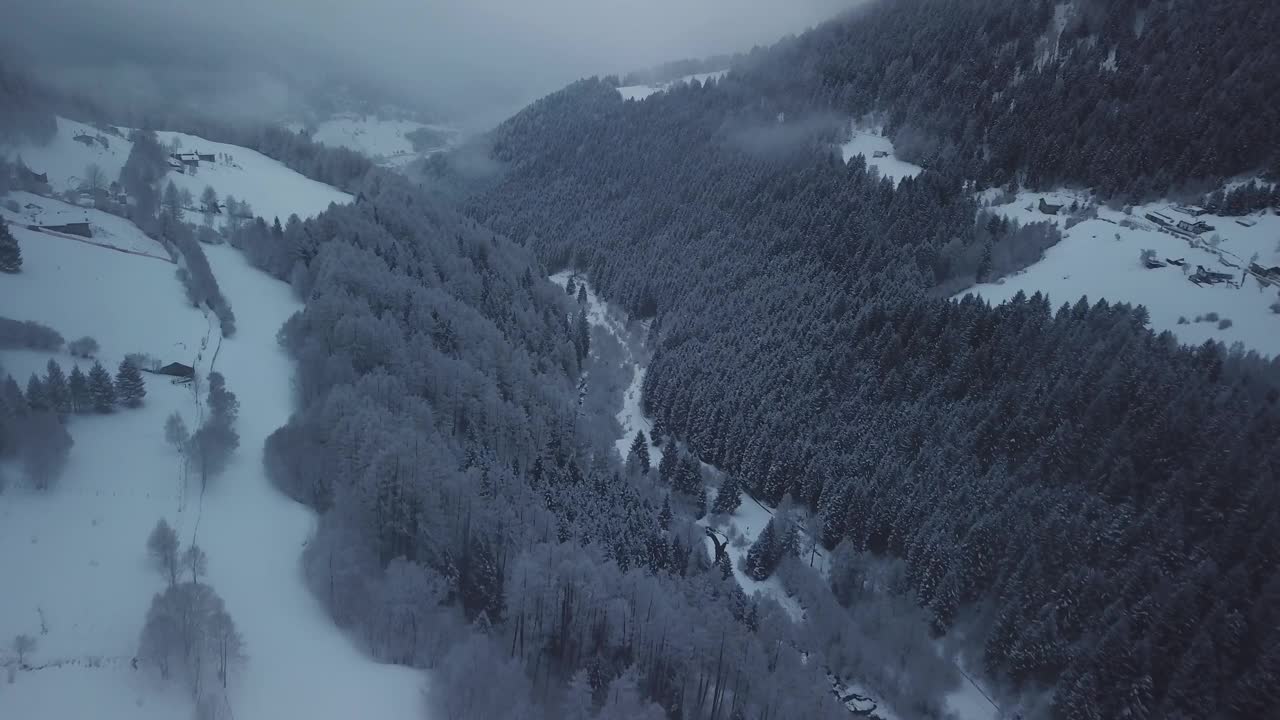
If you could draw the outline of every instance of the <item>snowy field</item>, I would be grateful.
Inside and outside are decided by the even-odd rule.
[[[0,154],[11,160],[21,158],[32,171],[46,174],[51,188],[56,192],[78,189],[88,164],[98,164],[109,182],[116,180],[132,149],[132,144],[127,139],[129,131],[122,128],[118,130],[123,137],[100,131],[89,125],[64,118],[57,117],[57,133],[48,145],[25,144],[20,146],[0,146]],[[87,145],[74,138],[85,135],[95,138],[101,135],[106,141],[106,148],[96,141]]]
[[[311,138],[315,141],[333,147],[343,147],[359,152],[381,166],[396,167],[405,165],[421,156],[414,148],[412,141],[406,136],[420,129],[432,130],[451,137],[457,132],[450,128],[407,120],[385,119],[373,116],[341,114],[319,124]],[[426,154],[447,149],[447,145],[437,150],[429,150]]]
[[[5,199],[18,203],[20,209],[16,213],[0,206],[0,213],[10,224],[47,226],[84,222],[89,223],[93,238],[74,238],[81,241],[171,262],[168,252],[157,242],[147,237],[129,220],[98,210],[78,206],[57,200],[19,191],[8,194]]]
[[[1060,191],[1051,193],[1019,193],[1013,203],[991,207],[994,212],[1024,223],[1049,220],[1064,228],[1064,239],[1046,252],[1043,260],[1017,274],[966,290],[997,304],[1021,291],[1029,295],[1037,291],[1047,293],[1055,307],[1086,296],[1091,303],[1101,299],[1143,305],[1150,311],[1150,326],[1157,331],[1169,330],[1184,344],[1199,344],[1211,339],[1230,345],[1237,342],[1266,356],[1280,356],[1280,315],[1269,310],[1280,297],[1275,286],[1267,286],[1243,272],[1253,260],[1265,268],[1280,265],[1280,217],[1270,213],[1256,213],[1245,218],[1206,215],[1199,218],[1215,228],[1192,240],[1158,230],[1157,225],[1144,216],[1155,211],[1177,220],[1193,220],[1161,202],[1135,207],[1130,214],[1099,206],[1098,217],[1065,229],[1067,206],[1055,217],[1039,212],[1039,200],[1065,205],[1088,198],[1080,192]],[[1198,265],[1212,271],[1231,274],[1232,282],[1200,286],[1188,280]],[[1185,260],[1185,266],[1172,265],[1148,270],[1140,261],[1141,250],[1152,249],[1159,260]],[[1238,223],[1237,219],[1255,223],[1250,228]],[[1204,320],[1213,312],[1220,320]],[[1230,320],[1229,327],[1220,327],[1221,320]]]
[[[163,588],[163,578],[146,563],[145,542],[150,530],[161,516],[180,529],[188,527],[192,509],[184,489],[181,456],[163,441],[163,418],[177,410],[193,423],[191,390],[148,374],[145,406],[107,416],[75,416],[68,425],[75,443],[59,485],[50,493],[37,493],[18,484],[0,496],[0,577],[6,578],[0,597],[0,661],[8,660],[9,641],[18,633],[34,635],[39,646],[27,663],[42,669],[18,673],[12,686],[0,677],[0,718],[169,718],[190,716],[190,700],[183,692],[161,686],[151,674],[132,670],[131,664],[151,595]],[[100,341],[100,361],[113,372],[126,352],[145,351],[167,361],[194,362],[211,327],[203,313],[187,304],[172,265],[13,226],[25,260],[22,274],[0,277],[0,306],[7,317],[44,322],[72,339],[89,333]],[[66,354],[0,351],[0,364],[22,384],[54,357],[68,372],[76,360]],[[152,242],[135,230],[137,243]],[[11,481],[21,475],[12,467]],[[92,364],[79,361],[84,371]]]
[[[895,156],[893,143],[890,139],[882,135],[879,130],[871,131],[854,128],[852,140],[840,146],[844,162],[857,155],[862,155],[868,166],[876,168],[880,175],[892,179],[895,184],[904,178],[917,176],[922,171],[921,167],[899,159]]]
[[[336,626],[304,584],[299,558],[314,529],[314,514],[275,491],[265,476],[261,457],[266,436],[287,421],[292,405],[292,366],[275,339],[282,322],[301,307],[289,287],[254,269],[230,246],[205,246],[212,269],[237,315],[237,336],[220,342],[213,316],[189,305],[171,263],[131,252],[168,255],[128,221],[33,195],[16,192],[18,222],[88,220],[103,247],[78,238],[10,226],[23,251],[23,272],[0,277],[0,315],[50,324],[69,340],[88,333],[99,340],[101,361],[113,372],[125,353],[139,351],[195,366],[200,378],[216,368],[238,396],[240,447],[227,470],[201,496],[198,479],[187,474],[182,455],[163,441],[163,422],[175,410],[192,429],[198,425],[198,399],[191,389],[148,374],[145,406],[104,416],[75,416],[67,426],[74,440],[66,471],[55,489],[42,494],[21,486],[18,468],[5,468],[12,485],[0,498],[0,665],[12,665],[11,640],[19,632],[35,636],[38,646],[11,684],[0,670],[0,718],[140,720],[191,717],[191,696],[177,684],[162,684],[152,670],[131,667],[147,608],[166,581],[147,561],[145,539],[162,516],[177,529],[184,547],[194,540],[209,554],[209,578],[243,637],[247,659],[229,688],[234,718],[411,718],[423,716],[425,678],[420,671],[373,662]],[[204,168],[191,180],[194,195],[206,184],[250,201],[258,212],[312,214],[348,197],[248,150],[183,136],[184,149],[231,155],[233,165]],[[42,371],[51,354],[4,350],[0,363],[24,384],[29,373]],[[93,161],[86,146],[57,144],[61,168],[76,168]],[[58,360],[69,371],[73,358],[59,353]]]
[[[304,219],[317,215],[332,203],[345,204],[353,201],[351,196],[332,187],[305,177],[274,160],[247,148],[208,141],[196,136],[172,132],[158,132],[157,136],[162,145],[168,146],[176,137],[181,143],[181,151],[215,155],[219,159],[212,163],[202,162],[192,175],[170,171],[163,182],[173,181],[179,190],[187,189],[198,202],[204,187],[211,186],[222,199],[229,193],[239,200],[249,202],[255,214],[270,221],[278,217],[282,223],[293,213]]]
[[[156,136],[166,148],[176,138],[181,142],[180,152],[196,152],[218,156],[215,162],[202,162],[193,174],[170,171],[161,182],[161,189],[171,179],[179,189],[187,189],[197,201],[206,186],[212,187],[222,199],[228,194],[249,202],[256,214],[270,221],[278,216],[283,223],[292,212],[304,218],[316,215],[333,203],[350,203],[353,197],[331,187],[302,176],[278,162],[247,148],[209,141],[199,137],[182,133],[160,131]],[[47,146],[26,145],[0,148],[0,153],[11,159],[21,158],[33,172],[47,174],[51,189],[57,192],[77,189],[82,181],[88,164],[98,164],[108,182],[116,180],[132,148],[132,144],[125,138],[101,133],[90,126],[57,117],[58,133]],[[104,148],[97,142],[87,145],[73,139],[80,134],[101,135],[107,139],[108,147]],[[120,133],[127,136],[130,130],[120,127]]]
[[[676,85],[693,81],[704,83],[708,80],[718,80],[728,74],[728,69],[714,72],[695,74],[681,77],[671,81],[654,85],[641,85],[621,87],[617,88],[624,100],[642,100],[656,93],[665,91]]]

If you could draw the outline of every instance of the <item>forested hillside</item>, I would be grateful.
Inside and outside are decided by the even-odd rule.
[[[1119,193],[1138,199],[1194,179],[1215,179],[1262,169],[1280,173],[1280,105],[1274,101],[1280,88],[1280,5],[1266,0],[1076,0],[1067,4],[1046,0],[895,0],[873,3],[870,8],[754,54],[739,68],[748,83],[793,112],[821,109],[852,115],[884,111],[897,145],[911,160],[997,186],[1018,179],[1035,188],[1066,182],[1089,184],[1108,196]]]
[[[578,378],[589,362],[570,298],[543,278],[541,266],[524,249],[423,198],[402,178],[374,169],[358,188],[363,200],[276,231],[249,224],[230,238],[257,264],[294,284],[307,298],[306,308],[281,330],[281,340],[298,361],[299,413],[267,443],[267,465],[283,490],[321,513],[320,529],[304,555],[307,578],[338,623],[355,629],[373,654],[388,661],[438,669],[430,702],[447,716],[500,718],[585,717],[594,704],[608,717],[650,718],[716,708],[719,716],[776,717],[784,705],[805,718],[840,717],[841,710],[823,689],[821,669],[801,664],[784,621],[756,634],[757,622],[783,613],[776,605],[751,600],[709,563],[689,518],[660,520],[651,487],[622,481],[614,441],[579,408]]]
[[[976,98],[960,78],[928,71],[904,52],[947,58],[998,57],[996,45],[974,44],[984,23],[1003,28],[1010,54],[1029,57],[1053,13],[1009,13],[1010,2],[887,3],[756,55],[719,83],[676,88],[639,102],[623,102],[607,81],[583,81],[530,107],[488,137],[491,157],[506,166],[469,201],[470,214],[533,249],[550,267],[584,270],[609,297],[642,317],[654,317],[657,354],[647,374],[643,401],[664,430],[688,442],[704,459],[740,476],[756,494],[777,502],[786,493],[807,504],[820,518],[827,547],[846,541],[863,550],[906,558],[916,593],[941,633],[962,620],[967,636],[981,645],[987,671],[1015,686],[1054,688],[1055,717],[1261,717],[1277,710],[1277,613],[1280,612],[1280,366],[1274,361],[1210,345],[1186,349],[1146,328],[1146,310],[1085,299],[1057,310],[1038,296],[995,307],[930,299],[937,285],[966,267],[981,236],[1000,242],[1002,228],[975,228],[971,187],[959,178],[1010,179],[1024,169],[1033,183],[1068,179],[1111,183],[1111,190],[1144,191],[1168,182],[1247,169],[1275,142],[1250,123],[1162,108],[1160,129],[1134,125],[1158,106],[1143,109],[1114,109],[1107,134],[1074,135],[1079,119],[1047,121],[1043,126]],[[924,174],[897,186],[869,174],[858,158],[844,166],[832,149],[841,112],[887,110],[902,123],[917,116],[928,133],[967,124]],[[1239,60],[1251,63],[1275,45],[1249,35],[1270,8],[1252,3],[1223,19],[1226,34],[1260,54]],[[1059,85],[1053,77],[1072,64],[1028,66],[1007,91],[1031,98]],[[1150,8],[1143,39],[1188,31],[1182,2]],[[1027,146],[980,153],[981,144],[1005,141],[986,132],[1016,122]],[[1258,131],[1250,154],[1226,150],[1227,136]],[[1192,133],[1202,143],[1178,145],[1180,156],[1145,154]],[[893,91],[878,86],[887,77],[916,78],[923,87]],[[1044,92],[1045,114],[1073,118],[1053,92]],[[1125,108],[1141,108],[1168,93],[1134,94]],[[1025,152],[1035,138],[1049,138],[1041,154]],[[990,65],[956,61],[957,74]],[[447,178],[453,169],[441,162],[432,169]]]

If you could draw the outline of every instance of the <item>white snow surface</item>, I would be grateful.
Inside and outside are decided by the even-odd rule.
[[[274,339],[282,323],[301,307],[288,286],[252,268],[241,254],[226,245],[206,249],[216,277],[233,306],[253,310],[237,314],[237,336],[222,341],[214,367],[226,376],[228,388],[239,396],[241,446],[225,475],[214,482],[205,498],[198,540],[210,557],[210,581],[221,595],[245,639],[249,661],[230,697],[237,718],[410,718],[423,716],[423,675],[411,668],[379,664],[368,658],[334,624],[304,584],[299,557],[314,530],[315,516],[310,510],[279,493],[266,478],[262,454],[266,437],[287,421],[292,408],[292,364]]]
[[[452,134],[454,129],[409,120],[387,119],[369,115],[340,114],[319,124],[312,136],[313,140],[332,147],[344,147],[360,153],[381,165],[394,167],[407,164],[420,156],[406,135],[422,127]]]
[[[197,203],[205,187],[212,186],[222,200],[228,194],[249,202],[255,214],[270,221],[277,217],[283,222],[294,212],[302,218],[311,217],[327,209],[330,203],[350,203],[353,197],[332,187],[310,179],[259,153],[243,147],[209,141],[190,134],[161,131],[156,136],[166,148],[175,137],[181,141],[181,151],[218,155],[216,162],[202,162],[192,175],[170,171],[161,182],[161,187],[171,179],[178,188],[190,191]],[[20,157],[33,172],[47,174],[51,189],[57,192],[78,189],[88,164],[98,164],[108,182],[117,180],[133,146],[126,138],[102,133],[88,125],[59,117],[57,134],[47,146],[29,144],[0,147],[0,152],[11,159]],[[96,143],[89,147],[73,139],[81,133],[107,137],[108,149]],[[192,213],[188,220],[199,223],[199,213]],[[127,137],[129,130],[121,128],[121,133]]]
[[[1170,202],[1157,202],[1133,208],[1131,214],[1098,207],[1098,217],[1065,229],[1067,206],[1055,217],[1038,212],[1038,200],[1043,197],[1053,205],[1088,200],[1087,194],[1064,190],[1049,193],[1020,192],[1013,203],[989,208],[994,212],[1024,222],[1050,220],[1065,230],[1063,240],[1048,250],[1041,261],[1014,275],[966,290],[998,304],[1020,291],[1030,295],[1038,291],[1047,293],[1054,306],[1076,302],[1083,294],[1091,304],[1100,300],[1144,305],[1150,313],[1150,327],[1157,332],[1168,330],[1183,344],[1197,345],[1211,339],[1230,345],[1237,342],[1266,356],[1280,356],[1280,316],[1268,308],[1280,298],[1276,285],[1266,286],[1250,275],[1237,287],[1255,252],[1262,267],[1280,266],[1280,217],[1268,211],[1241,218],[1206,215],[1199,218],[1216,228],[1193,241],[1162,231],[1144,215],[1157,211],[1176,220],[1193,220],[1173,209]],[[1199,286],[1188,279],[1199,264],[1207,270],[1233,274],[1234,282]],[[1142,249],[1153,249],[1159,259],[1186,259],[1186,265],[1147,269],[1138,260]],[[1195,321],[1211,312],[1231,321],[1231,327],[1220,328],[1217,321]],[[1239,224],[1236,219],[1256,221],[1252,228]],[[1222,239],[1216,249],[1210,241],[1215,234]],[[1135,227],[1119,225],[1126,220]]]
[[[162,145],[168,146],[176,136],[182,143],[181,151],[213,154],[219,158],[213,163],[201,162],[193,175],[170,171],[162,182],[173,181],[179,190],[186,189],[192,194],[198,204],[204,188],[210,185],[217,193],[221,201],[230,193],[238,200],[249,202],[255,215],[263,217],[269,222],[275,218],[285,222],[291,213],[303,218],[312,217],[327,209],[331,203],[346,204],[354,200],[351,196],[328,185],[312,180],[257,152],[243,147],[208,141],[188,134],[162,131],[156,134]]]
[[[103,172],[108,182],[117,180],[121,169],[129,155],[132,145],[127,139],[128,130],[120,129],[122,137],[102,132],[89,125],[57,116],[57,132],[49,144],[41,146],[28,143],[17,146],[0,145],[0,153],[11,160],[20,158],[34,173],[46,173],[51,189],[57,192],[78,189],[88,164],[97,164]],[[103,136],[109,145],[105,148],[96,142],[90,147],[75,140],[75,136],[84,134],[94,137]]]
[[[221,342],[212,315],[190,306],[165,251],[126,220],[41,197],[16,192],[7,197],[20,201],[19,222],[89,220],[96,236],[91,240],[10,226],[24,253],[23,272],[0,277],[0,305],[5,316],[47,323],[69,339],[91,334],[101,343],[100,360],[113,372],[125,353],[139,351],[196,366],[201,378],[216,368],[240,400],[240,446],[227,471],[201,497],[198,478],[185,472],[182,456],[163,441],[163,419],[176,410],[193,430],[199,424],[197,398],[191,389],[148,374],[145,406],[104,416],[73,416],[68,426],[75,443],[58,487],[40,494],[20,484],[18,467],[3,467],[11,485],[0,497],[0,633],[0,665],[11,664],[10,641],[18,632],[35,635],[39,646],[11,686],[0,669],[0,718],[170,719],[192,715],[190,694],[176,684],[165,684],[146,666],[130,666],[152,595],[163,589],[164,579],[148,564],[144,542],[162,516],[178,530],[184,546],[194,540],[209,554],[209,581],[223,598],[244,639],[247,661],[231,681],[230,703],[234,718],[410,718],[424,715],[424,676],[413,669],[375,663],[336,627],[304,584],[299,558],[315,527],[314,514],[273,489],[265,475],[261,457],[266,436],[287,421],[292,405],[292,366],[275,339],[282,322],[301,307],[287,286],[255,270],[229,246],[205,246],[213,271],[237,314],[237,336]],[[309,215],[341,195],[241,148],[200,142],[200,152],[229,152],[240,167],[212,168],[191,179],[203,184],[221,178],[256,207]],[[42,371],[52,353],[3,351],[0,364],[23,384],[30,373]],[[74,358],[58,353],[58,361],[69,371]],[[41,611],[48,631],[41,634]]]
[[[844,162],[857,155],[862,155],[869,167],[873,167],[884,177],[890,178],[895,184],[907,177],[915,177],[924,170],[919,166],[899,159],[894,155],[894,146],[891,140],[883,135],[880,130],[864,130],[854,127],[852,140],[840,146]],[[875,157],[877,152],[886,153],[884,157]]]
[[[668,82],[654,85],[645,85],[627,86],[616,88],[625,100],[643,100],[656,93],[663,92],[679,84],[686,84],[693,81],[704,83],[709,80],[718,80],[727,74],[729,70],[721,70],[712,72],[687,75]]]
[[[7,194],[6,199],[17,202],[20,208],[18,212],[12,212],[8,208],[0,207],[0,215],[13,225],[26,225],[49,226],[83,222],[89,222],[92,238],[62,235],[47,235],[118,250],[127,253],[146,256],[171,263],[170,256],[161,244],[144,235],[131,221],[99,210],[77,206],[62,201],[20,191]]]

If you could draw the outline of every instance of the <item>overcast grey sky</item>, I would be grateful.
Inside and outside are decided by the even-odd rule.
[[[236,77],[244,84],[235,92],[219,86],[218,91],[267,113],[284,100],[283,89],[270,78],[289,77],[316,83],[344,80],[367,81],[447,107],[493,113],[500,105],[517,106],[582,76],[638,69],[669,60],[750,49],[824,20],[864,0],[346,0],[9,0],[0,38],[10,50],[55,64],[90,88],[111,86],[103,74],[127,78],[127,86],[136,92],[162,74],[188,73],[212,87]]]

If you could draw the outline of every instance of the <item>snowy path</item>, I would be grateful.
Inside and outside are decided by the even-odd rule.
[[[617,416],[623,432],[615,444],[624,461],[637,431],[642,431],[650,438],[652,434],[652,422],[645,416],[641,407],[641,391],[646,370],[642,360],[632,352],[634,341],[626,318],[618,311],[612,311],[580,274],[562,271],[548,278],[562,288],[570,276],[587,288],[587,319],[594,326],[600,327],[616,337],[626,354],[623,363],[631,367],[632,381],[625,391],[623,405]],[[777,576],[761,581],[753,580],[739,569],[739,562],[773,514],[773,510],[752,498],[744,490],[741,506],[730,518],[727,526],[716,528],[745,538],[747,542],[739,544],[730,543],[728,550],[735,578],[746,593],[759,592],[776,600],[795,622],[804,622],[804,611],[795,598],[788,595]],[[946,702],[949,710],[960,720],[996,720],[998,711],[966,674],[967,681],[947,695]],[[887,720],[896,720],[899,716],[890,708],[870,698],[875,694],[859,683],[846,681],[838,684],[841,694],[855,693],[864,697],[862,701],[852,701],[851,706],[865,709],[869,703],[877,703],[876,715]],[[714,502],[716,489],[708,486],[708,506]],[[703,462],[703,467],[718,476],[722,471]],[[714,553],[714,544],[708,537],[705,542],[708,552]],[[696,523],[704,527],[709,526],[710,515]],[[825,557],[819,552],[815,566],[825,564]]]
[[[215,366],[240,401],[239,430],[242,444],[226,474],[212,482],[204,501],[198,540],[209,556],[209,580],[221,595],[244,638],[248,659],[230,695],[236,720],[387,718],[422,717],[424,675],[410,668],[378,664],[365,655],[334,624],[304,584],[299,557],[316,524],[313,512],[276,491],[265,475],[261,456],[266,437],[287,421],[292,405],[292,364],[275,340],[281,324],[300,307],[288,286],[252,268],[240,254],[225,245],[206,250],[221,287],[237,311],[237,336],[223,341]]]

